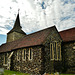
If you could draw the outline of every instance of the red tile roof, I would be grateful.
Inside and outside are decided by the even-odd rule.
[[[32,46],[44,44],[42,43],[44,42],[46,38],[50,33],[53,29],[54,28],[56,27],[54,26],[49,28],[33,33],[28,35],[18,40],[11,42],[6,43],[0,46],[0,53],[3,52],[5,52],[13,50],[19,48]],[[64,42],[70,41],[74,41],[75,39],[75,28],[73,28],[71,29],[66,30],[59,32],[59,33]]]
[[[0,48],[0,52],[4,52],[11,51],[20,41],[19,40],[17,41],[9,42],[1,45]]]
[[[42,44],[51,31],[53,30],[54,26],[40,31],[39,31],[26,36],[27,37],[24,37],[21,41],[14,49],[18,48],[31,46],[38,45]]]
[[[59,33],[61,37],[64,42],[73,41],[75,41],[75,27],[73,28],[59,32]]]
[[[4,52],[13,50],[14,49],[25,47],[33,46],[37,45],[41,45],[45,40],[46,38],[55,27],[55,26],[48,28],[34,33],[28,35],[21,39],[11,42],[6,43],[0,46],[0,52]]]

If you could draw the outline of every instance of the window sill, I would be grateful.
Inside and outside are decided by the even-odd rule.
[[[61,59],[51,59],[51,61],[61,61]]]
[[[26,61],[26,59],[21,59],[24,61]]]
[[[21,60],[17,58],[17,61],[19,61]]]
[[[33,61],[33,59],[29,59],[29,61]]]
[[[8,64],[3,64],[3,66],[8,66]]]

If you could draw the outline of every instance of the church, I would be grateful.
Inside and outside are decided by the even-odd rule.
[[[22,28],[20,24],[19,14],[18,14],[13,28],[7,33],[7,42],[1,45],[0,48],[0,68],[8,69],[9,70],[18,71],[31,74],[34,75],[42,75],[46,72],[47,73],[52,73],[56,72],[65,73],[75,73],[75,27],[70,29],[65,30],[60,32],[58,32],[57,28],[54,26],[38,31],[34,33],[30,34],[27,35],[21,28]]]

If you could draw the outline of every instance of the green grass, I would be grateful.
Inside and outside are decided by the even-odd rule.
[[[59,74],[62,75],[75,75],[75,74]]]
[[[7,70],[5,70],[4,73],[4,75],[30,75],[28,74],[19,72]],[[75,74],[58,74],[61,75],[75,75]]]
[[[59,75],[64,75],[75,75],[75,74],[60,74]],[[52,74],[50,75],[54,75],[54,74]],[[58,74],[55,74],[56,75],[58,75]]]
[[[28,74],[19,72],[7,70],[5,70],[4,73],[4,75],[30,75]]]
[[[59,75],[75,75],[75,74],[60,74],[59,72]]]

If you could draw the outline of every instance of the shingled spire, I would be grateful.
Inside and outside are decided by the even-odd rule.
[[[12,32],[16,32],[24,34],[26,33],[22,31],[21,28],[22,28],[20,24],[20,22],[19,13],[18,13],[14,26],[11,31],[8,32],[8,34]]]
[[[18,13],[15,23],[13,29],[18,29],[16,28],[21,29],[22,27],[20,25],[19,13]]]
[[[15,41],[16,40],[24,37],[25,35],[26,37],[26,33],[22,30],[20,29],[22,28],[20,24],[19,13],[18,13],[14,26],[7,34],[7,42]]]

